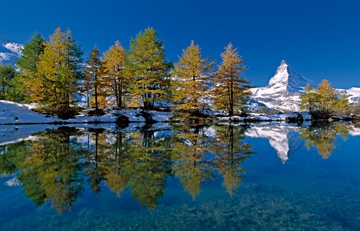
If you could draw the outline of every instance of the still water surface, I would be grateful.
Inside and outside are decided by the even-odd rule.
[[[27,140],[0,146],[0,230],[360,230],[360,144],[359,126],[351,124],[337,124],[301,127],[289,125],[284,126],[258,125],[247,126],[192,126],[176,125],[163,128],[145,127],[129,130],[117,128],[75,128],[63,127],[34,134]]]

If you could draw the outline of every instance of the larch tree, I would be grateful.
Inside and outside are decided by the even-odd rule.
[[[200,47],[194,44],[192,40],[190,45],[185,51],[184,49],[181,57],[179,57],[179,62],[174,65],[174,69],[172,73],[174,81],[173,92],[174,97],[173,98],[174,102],[179,104],[175,107],[178,109],[183,110],[191,112],[196,112],[200,113],[203,108],[205,104],[203,98],[208,87],[207,83],[208,83],[211,77],[211,72],[214,62],[210,62],[210,58],[203,58],[201,52]]]
[[[43,80],[38,72],[38,68],[39,58],[41,54],[43,54],[45,47],[45,41],[39,33],[36,33],[31,39],[29,43],[25,44],[20,58],[17,60],[16,65],[19,69],[19,75],[17,75],[17,82],[23,86],[17,88],[19,92],[23,95],[25,102],[36,102],[42,98],[41,92],[43,85]]]
[[[313,89],[310,85],[305,88],[305,94],[301,95],[301,99],[300,108],[303,109],[307,109],[311,115],[313,120],[317,120],[328,119],[332,116],[339,112],[346,110],[348,108],[349,104],[346,94],[341,95],[332,87],[328,81],[324,79],[319,85],[317,89]]]
[[[87,101],[87,106],[90,106],[90,100],[93,93],[93,95],[95,103],[95,110],[99,110],[99,105],[98,100],[100,92],[100,84],[99,79],[100,81],[102,74],[103,76],[103,64],[101,60],[100,59],[100,52],[98,48],[94,47],[91,52],[87,60],[86,65],[84,69],[85,79],[85,83],[84,85],[86,93]]]
[[[242,73],[245,69],[244,64],[242,57],[238,54],[237,49],[233,47],[233,46],[230,42],[221,55],[222,59],[222,63],[217,71],[216,76],[214,82],[214,87],[213,91],[214,97],[214,105],[216,109],[224,110],[228,111],[229,116],[234,116],[234,108],[238,107],[239,109],[241,105],[243,105],[248,96],[251,95],[250,88],[250,82],[246,80],[242,77]]]
[[[131,39],[130,44],[130,49],[128,53],[128,60],[127,71],[131,78],[131,84],[130,88],[131,92],[134,97],[140,97],[145,110],[148,110],[153,108],[156,101],[166,98],[170,92],[170,82],[169,71],[172,66],[172,63],[166,61],[165,56],[166,56],[164,47],[161,41],[157,39],[157,32],[152,28],[147,28],[144,32],[140,32],[135,39]]]
[[[60,28],[57,28],[52,36],[50,36],[50,41],[45,46],[44,53],[40,55],[38,66],[38,75],[41,76],[42,81],[42,85],[40,89],[40,96],[41,94],[40,102],[49,107],[50,111],[54,111],[57,112],[69,109],[75,94],[79,89],[78,84],[78,80],[82,79],[83,75],[81,71],[82,57],[82,52],[80,48],[72,38],[70,30],[67,30],[67,32],[63,33]]]
[[[114,45],[110,47],[108,51],[104,53],[103,58],[105,71],[105,75],[101,78],[101,82],[104,89],[107,93],[109,95],[115,96],[116,104],[120,109],[126,106],[125,101],[125,96],[128,91],[129,79],[128,75],[125,74],[125,63],[127,59],[126,52],[124,48],[121,45],[119,41],[116,41]]]

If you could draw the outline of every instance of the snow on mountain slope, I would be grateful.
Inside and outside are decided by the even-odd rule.
[[[292,68],[285,62],[287,61],[282,60],[273,77],[269,80],[269,84],[265,87],[253,88],[252,91],[253,94],[251,98],[255,101],[266,105],[266,107],[282,111],[299,111],[300,95],[304,90],[307,84],[314,85],[311,80],[309,80],[294,72]]]
[[[23,45],[18,43],[10,42],[0,37],[0,64],[9,64],[14,65],[15,61],[21,56],[22,48],[23,50]]]
[[[339,94],[346,94],[348,97],[349,102],[352,103],[359,104],[360,102],[360,88],[352,87],[352,88],[345,90],[347,89],[336,89]]]
[[[304,145],[304,141],[299,137],[299,127],[295,126],[253,126],[247,130],[245,134],[250,137],[255,138],[265,138],[269,140],[270,146],[274,148],[278,156],[284,164],[293,153]]]
[[[274,76],[270,79],[269,84],[266,88],[271,89],[277,92],[288,92],[293,93],[302,92],[304,88],[307,84],[312,84],[310,80],[308,80],[301,76],[295,73],[291,67],[283,60],[282,60]]]

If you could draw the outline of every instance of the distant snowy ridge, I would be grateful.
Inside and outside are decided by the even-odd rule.
[[[21,56],[22,50],[24,46],[21,44],[8,41],[0,37],[0,64],[9,64],[14,65],[17,59]]]
[[[360,103],[360,88],[352,87],[352,88],[345,90],[347,89],[336,89],[338,93],[342,94],[346,94],[348,97],[348,99],[350,103],[354,103],[356,104]]]

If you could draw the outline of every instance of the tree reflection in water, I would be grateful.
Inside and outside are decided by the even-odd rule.
[[[85,165],[80,160],[84,158],[84,151],[76,141],[71,138],[77,135],[77,130],[74,128],[62,127],[57,130],[43,132],[33,137],[33,140],[9,145],[10,155],[8,160],[11,164],[15,165],[18,171],[17,178],[22,183],[24,193],[33,200],[35,204],[39,206],[50,200],[56,209],[60,214],[64,210],[70,210],[73,204],[81,194],[83,190],[83,185],[84,179],[82,173]],[[6,174],[12,173],[10,172],[5,170]]]
[[[215,143],[215,152],[217,156],[215,160],[217,164],[217,169],[222,176],[224,180],[222,184],[227,190],[227,191],[231,196],[234,190],[239,187],[241,181],[244,176],[245,170],[241,167],[241,163],[247,159],[250,155],[254,153],[250,144],[244,143],[242,141],[245,137],[246,127],[220,126],[222,127],[217,127],[217,139]]]
[[[64,210],[70,211],[74,203],[84,190],[86,183],[94,193],[100,193],[102,182],[119,197],[124,190],[130,190],[132,197],[148,208],[153,209],[158,205],[158,199],[164,195],[166,182],[168,176],[175,176],[179,178],[182,186],[194,199],[201,191],[202,182],[214,180],[218,174],[224,179],[222,184],[230,195],[239,185],[246,171],[240,166],[252,153],[252,146],[243,142],[246,127],[218,126],[207,127],[182,125],[184,126],[176,126],[171,130],[157,130],[145,129],[135,132],[115,132],[102,129],[80,129],[65,127],[33,135],[31,140],[0,146],[0,171],[8,175],[17,173],[17,178],[23,186],[24,192],[38,207],[50,200],[55,209],[61,214]]]
[[[157,205],[157,198],[163,196],[165,190],[166,178],[171,175],[171,154],[170,149],[171,141],[170,143],[171,137],[156,137],[155,131],[142,131],[144,132],[131,134],[133,139],[130,146],[128,162],[124,169],[127,182],[127,187],[131,189],[132,196],[138,200],[142,204],[151,209],[155,208]]]
[[[349,133],[349,130],[345,124],[335,123],[315,123],[309,127],[305,127],[301,128],[301,132],[300,137],[305,139],[305,144],[307,148],[315,147],[320,155],[326,160],[336,148],[337,142],[336,140],[338,135],[342,136],[343,140],[346,140]]]
[[[211,157],[213,148],[212,140],[215,138],[206,133],[206,127],[195,126],[189,127],[184,125],[175,129],[173,154],[172,157],[174,161],[172,168],[176,176],[180,179],[181,185],[183,185],[185,191],[190,193],[193,199],[200,193],[202,182],[214,179],[214,173],[215,163]]]

